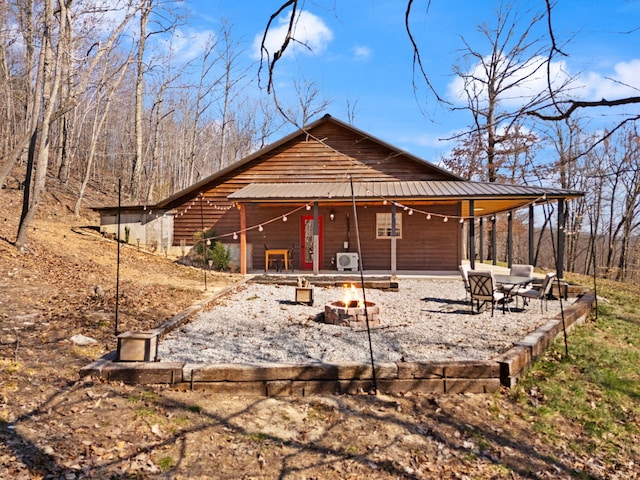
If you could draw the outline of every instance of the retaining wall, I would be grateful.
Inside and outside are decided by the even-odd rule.
[[[81,369],[80,376],[90,375],[114,381],[137,384],[167,384],[179,389],[200,390],[224,394],[270,396],[298,396],[364,393],[373,390],[374,374],[370,364],[352,363],[330,364],[319,363],[301,364],[207,364],[176,362],[117,362],[115,352]],[[485,361],[457,361],[428,363],[408,362],[381,363],[375,365],[375,378],[378,392],[386,394],[423,393],[489,393],[504,387],[510,388],[516,385],[520,377],[559,335],[586,320],[595,303],[595,295],[589,291],[564,310],[564,321],[561,314],[548,320],[545,324],[517,343],[509,350],[493,359]],[[182,323],[198,309],[184,313],[167,322],[167,327]]]

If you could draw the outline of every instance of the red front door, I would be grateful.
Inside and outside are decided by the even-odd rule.
[[[314,226],[314,216],[301,216],[301,269],[306,270],[311,270],[313,267],[313,248]],[[319,251],[319,262],[318,269],[322,268],[322,248],[323,228],[322,217],[318,217]]]

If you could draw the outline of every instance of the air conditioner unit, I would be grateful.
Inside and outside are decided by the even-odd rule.
[[[336,254],[336,262],[338,271],[351,270],[357,270],[358,266],[358,253],[354,252],[340,252]]]

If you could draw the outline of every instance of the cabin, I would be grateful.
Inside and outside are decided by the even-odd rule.
[[[550,188],[467,181],[435,165],[391,145],[329,115],[325,116],[205,179],[153,205],[99,208],[102,232],[113,234],[126,228],[130,242],[153,247],[166,254],[184,255],[205,232],[213,228],[215,238],[230,248],[238,271],[245,273],[270,269],[275,258],[286,263],[278,266],[291,270],[312,272],[350,270],[379,271],[393,274],[399,271],[455,271],[461,262],[466,243],[473,263],[476,220],[528,207],[532,224],[534,206],[549,202],[557,202],[558,222],[564,222],[564,205],[567,200],[581,196],[581,192]]]

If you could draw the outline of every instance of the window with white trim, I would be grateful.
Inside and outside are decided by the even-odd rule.
[[[376,213],[376,238],[379,239],[392,238],[392,213]],[[395,216],[396,228],[396,238],[402,238],[402,214],[397,212]]]

